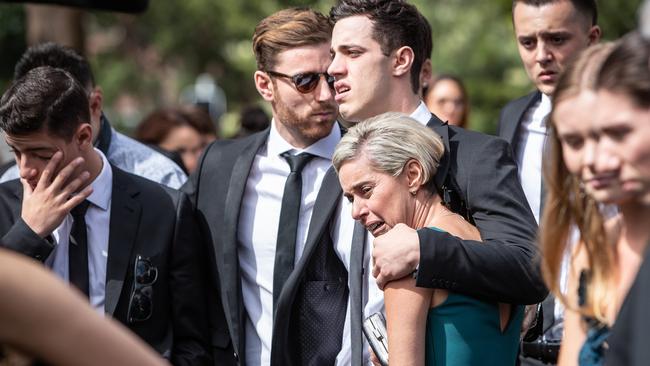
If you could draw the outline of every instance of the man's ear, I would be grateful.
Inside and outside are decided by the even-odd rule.
[[[597,25],[593,25],[595,26],[592,26],[589,32],[589,41],[588,45],[590,46],[594,44],[599,42],[600,38],[601,38],[602,32],[601,28]]]
[[[90,123],[82,123],[78,126],[73,138],[73,142],[78,145],[81,150],[85,150],[89,148],[93,148],[93,130]]]
[[[265,100],[270,102],[274,101],[274,86],[272,81],[269,75],[262,71],[259,70],[254,73],[254,80],[256,88],[258,92],[263,98]]]
[[[403,46],[396,50],[395,53],[393,67],[393,75],[396,76],[408,75],[410,73],[411,69],[414,59],[414,52],[411,48],[407,46]]]
[[[103,104],[103,92],[100,87],[96,86],[91,90],[89,97],[89,105],[90,109],[91,119],[95,120],[99,120],[102,112]]]

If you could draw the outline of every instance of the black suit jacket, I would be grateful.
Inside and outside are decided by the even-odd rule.
[[[517,133],[527,110],[533,105],[541,99],[541,92],[536,91],[524,96],[510,102],[502,109],[497,128],[497,135],[510,143],[514,152],[518,151],[519,145],[518,147]]]
[[[124,324],[167,358],[175,365],[207,365],[211,363],[208,328],[205,320],[207,316],[207,304],[202,273],[200,246],[197,227],[187,195],[112,167],[113,181],[106,280],[105,312]],[[22,186],[17,179],[0,185],[0,233],[3,245],[40,261],[45,260],[54,248],[49,242],[35,234],[20,217],[22,194]],[[158,278],[153,285],[152,314],[148,320],[129,324],[127,320],[128,306],[134,278],[133,269],[136,255],[147,257],[158,270]]]
[[[648,312],[650,308],[650,250],[646,250],[646,255],[635,280],[626,297],[608,339],[609,349],[606,353],[605,365],[616,365],[636,366],[647,365],[650,359],[650,347],[648,347],[648,339],[650,339],[650,316]]]
[[[466,211],[469,220],[475,224],[481,233],[482,243],[459,239],[446,233],[426,229],[418,231],[420,242],[420,264],[417,279],[417,286],[447,289],[487,300],[516,304],[530,304],[542,301],[547,293],[536,261],[538,254],[535,238],[537,226],[518,179],[517,168],[508,143],[502,139],[448,125],[433,115],[428,125],[442,137],[446,149],[435,178],[436,186],[443,197],[447,194],[462,202],[462,207],[454,207],[455,211]]]
[[[234,347],[236,364],[245,364],[245,322],[246,314],[243,302],[237,248],[238,244],[237,235],[240,209],[248,177],[256,154],[268,139],[269,129],[241,139],[216,141],[207,148],[196,170],[183,188],[190,196],[197,209],[199,220],[214,250],[212,270],[213,288],[208,292],[220,295],[229,331],[225,332],[217,321],[213,330],[213,344],[217,347],[226,347],[229,332]],[[330,357],[334,345],[337,352],[340,348],[347,303],[347,274],[342,264],[333,252],[330,234],[331,219],[334,215],[342,193],[336,174],[328,174],[323,182],[315,203],[303,254],[284,286],[278,299],[274,324],[271,357],[271,365],[314,364],[327,364],[317,359],[304,360],[295,350],[297,342],[304,341],[306,327],[303,317],[307,316],[321,324],[321,339],[315,342],[316,355]],[[213,313],[213,318],[217,319],[222,315]],[[212,303],[218,303],[219,299],[213,299]],[[305,291],[311,293],[307,297]]]
[[[498,136],[503,138],[510,143],[515,154],[522,148],[519,144],[518,132],[528,110],[541,100],[542,93],[538,91],[533,92],[510,102],[502,109],[500,116],[497,132]],[[537,326],[529,331],[527,337],[537,334],[542,334],[549,330],[556,322],[554,313],[555,303],[555,297],[550,293],[542,303],[542,321],[539,321],[539,314],[538,319]],[[542,176],[541,186],[540,211],[543,211],[545,196],[544,181]],[[526,365],[537,361],[525,360]]]

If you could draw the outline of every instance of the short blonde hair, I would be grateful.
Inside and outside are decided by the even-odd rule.
[[[364,153],[373,168],[394,176],[399,176],[409,160],[413,159],[419,162],[423,170],[423,179],[422,184],[426,186],[433,192],[432,178],[436,173],[439,162],[444,152],[444,145],[440,137],[432,130],[403,113],[388,112],[366,120],[357,124],[348,130],[337,146],[333,156],[333,165],[337,172],[346,161],[354,160]]]

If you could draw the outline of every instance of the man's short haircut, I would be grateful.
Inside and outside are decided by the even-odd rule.
[[[95,84],[93,75],[89,64],[87,60],[73,49],[52,42],[48,42],[30,47],[21,57],[15,66],[14,75],[14,80],[21,78],[29,71],[40,66],[48,66],[65,70],[69,73],[89,92]]]
[[[256,26],[253,38],[253,50],[256,58],[258,70],[272,71],[276,62],[276,55],[284,51],[298,47],[317,45],[331,40],[332,24],[326,16],[309,8],[289,8],[275,13],[265,18]]]
[[[0,129],[10,135],[22,136],[41,131],[46,131],[69,142],[79,125],[83,123],[89,123],[90,117],[88,99],[85,91],[72,75],[66,71],[46,66],[31,69],[21,78],[15,80],[0,100]]]
[[[572,4],[579,14],[583,14],[586,18],[591,20],[591,26],[597,25],[598,15],[597,5],[596,0],[567,0],[572,3]],[[521,3],[527,5],[536,7],[540,7],[549,4],[560,2],[566,0],[513,0],[512,5],[513,11],[517,3]]]
[[[407,46],[411,48],[415,54],[411,72],[411,82],[414,93],[419,93],[419,79],[422,66],[425,60],[431,57],[432,44],[431,27],[415,6],[402,0],[340,0],[330,11],[330,16],[334,22],[353,16],[365,16],[372,21],[372,38],[379,43],[383,53],[387,56],[400,47]]]

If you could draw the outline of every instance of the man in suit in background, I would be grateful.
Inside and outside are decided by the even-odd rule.
[[[513,5],[513,24],[520,57],[530,79],[538,90],[508,103],[501,112],[498,128],[498,135],[511,143],[519,169],[519,177],[528,202],[538,223],[541,217],[543,202],[542,163],[543,148],[546,137],[546,119],[551,110],[551,96],[562,71],[569,61],[582,50],[599,40],[601,32],[597,24],[597,9],[595,0],[514,0]],[[544,336],[536,342],[523,342],[522,347],[522,365],[538,365],[544,363],[557,363],[556,359],[562,332],[562,308],[550,294],[542,306],[543,321],[540,325]],[[531,334],[527,339],[535,336]]]
[[[429,112],[418,94],[420,70],[431,49],[431,32],[426,20],[414,6],[403,1],[387,0],[341,0],[329,12],[335,22],[332,38],[332,62],[327,71],[336,78],[335,89],[341,115],[348,121],[359,121],[389,111],[402,112],[431,127],[442,137],[446,149],[435,179],[437,188],[445,203],[477,226],[483,239],[483,243],[461,240],[448,234],[431,230],[416,231],[400,224],[374,241],[374,273],[379,286],[417,271],[417,286],[445,289],[499,302],[518,304],[528,304],[541,301],[547,293],[538,270],[532,262],[538,252],[534,240],[536,225],[517,178],[517,168],[510,154],[510,148],[504,140],[446,125]]]
[[[327,174],[334,149],[341,136],[341,128],[336,122],[337,110],[332,87],[333,80],[326,72],[330,59],[331,24],[326,16],[312,10],[296,8],[280,11],[262,20],[255,29],[253,47],[257,62],[254,80],[259,94],[271,104],[273,117],[270,128],[241,139],[215,142],[206,149],[197,169],[183,189],[190,193],[214,252],[213,285],[209,293],[222,299],[237,364],[244,365],[322,365],[343,364],[337,358],[342,346],[342,337],[348,297],[347,271],[335,249],[332,236],[332,221],[342,194],[336,174]],[[212,339],[216,347],[227,347],[227,335],[215,333]]]
[[[101,151],[93,147],[87,94],[81,85],[66,71],[45,66],[32,69],[13,83],[0,100],[0,127],[13,151],[20,170],[20,179],[0,184],[0,233],[2,245],[44,263],[62,278],[80,290],[98,312],[112,316],[138,335],[175,365],[209,365],[211,361],[208,345],[207,305],[201,265],[200,240],[188,197],[180,192],[125,172],[111,165]]]
[[[95,146],[101,150],[111,163],[121,169],[176,189],[180,188],[187,178],[181,168],[168,158],[148,147],[114,130],[102,110],[103,100],[103,94],[101,88],[95,84],[94,78],[88,61],[72,49],[51,42],[30,47],[22,56],[16,65],[13,79],[19,79],[32,69],[41,66],[48,66],[68,71],[84,88],[89,99],[90,123],[93,128],[93,139]],[[14,165],[0,175],[0,183],[19,177],[19,167]]]

